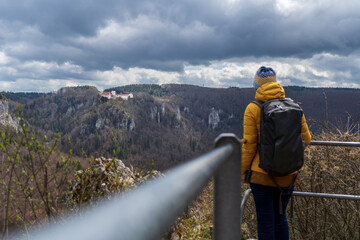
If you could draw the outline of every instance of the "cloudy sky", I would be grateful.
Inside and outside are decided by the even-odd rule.
[[[211,87],[250,87],[256,69],[262,65],[273,67],[277,72],[279,81],[284,85],[296,85],[312,87],[349,87],[360,88],[360,0],[159,0],[15,0],[0,0],[0,91],[35,91],[46,92],[56,90],[64,86],[85,85],[92,85],[101,90],[109,87],[140,83],[180,83]]]

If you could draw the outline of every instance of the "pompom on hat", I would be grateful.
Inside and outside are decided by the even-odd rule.
[[[261,66],[257,71],[255,75],[253,84],[255,88],[256,89],[260,87],[262,85],[266,83],[272,82],[276,82],[276,73],[272,68]]]

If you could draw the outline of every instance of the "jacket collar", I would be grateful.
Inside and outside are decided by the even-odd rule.
[[[270,83],[266,83],[259,87],[256,92],[255,97],[255,99],[259,101],[264,102],[274,99],[281,99],[285,98],[285,91],[279,82],[270,82]]]

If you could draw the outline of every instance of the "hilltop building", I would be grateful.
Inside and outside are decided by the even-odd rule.
[[[115,95],[116,97],[116,92],[114,91],[109,92],[105,91],[100,94],[102,97],[108,98],[106,99],[116,98]]]
[[[101,93],[101,97],[103,97],[109,99],[113,99],[120,98],[124,100],[128,100],[129,98],[133,98],[133,94],[131,93],[129,93],[117,94],[116,91],[110,91],[112,92],[106,91],[105,91]]]
[[[132,93],[128,93],[126,94],[120,94],[119,96],[124,100],[128,100],[129,98],[133,98],[133,94]]]

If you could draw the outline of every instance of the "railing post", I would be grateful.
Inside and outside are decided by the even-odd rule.
[[[228,144],[232,144],[233,151],[226,162],[218,169],[214,176],[215,181],[214,188],[214,226],[213,239],[216,240],[236,240],[241,239],[240,209],[241,203],[241,144],[239,139],[233,134],[226,133],[218,136],[215,141],[215,147],[217,147]]]

